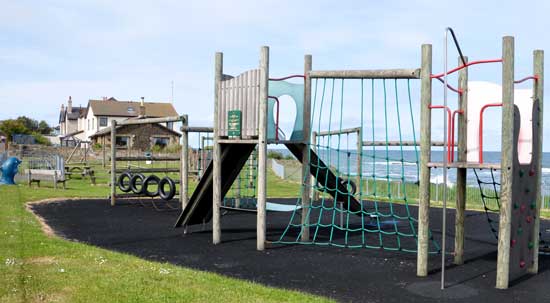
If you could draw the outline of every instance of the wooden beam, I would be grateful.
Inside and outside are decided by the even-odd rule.
[[[514,121],[514,38],[510,36],[503,37],[502,88],[502,118],[501,165],[500,210],[498,244],[497,269],[496,276],[496,288],[501,289],[507,289],[509,285],[509,270],[511,227],[512,191],[513,175],[513,149]]]
[[[314,71],[310,71],[308,74],[310,78],[327,78],[350,79],[419,79],[421,74],[420,69],[381,69],[379,70],[334,70]]]
[[[303,183],[304,191],[303,189],[301,198],[302,202],[302,211],[301,222],[302,226],[301,237],[301,242],[308,242],[310,237],[309,230],[309,220],[310,218],[308,214],[310,210],[311,201],[310,200],[313,190],[311,186],[312,182],[316,182],[316,180],[312,180],[310,172],[310,156],[309,147],[311,128],[311,77],[306,76],[304,83],[304,103],[303,120],[303,136],[304,149],[302,152],[302,161],[301,179]],[[304,74],[307,76],[312,69],[312,55],[304,55]]]
[[[420,75],[421,79],[420,128],[421,128],[420,145],[421,152],[420,157],[419,194],[418,235],[417,260],[417,275],[422,277],[428,275],[428,258],[430,237],[429,232],[430,185],[430,169],[428,166],[431,156],[431,111],[429,107],[431,103],[432,95],[432,82],[431,78],[432,70],[432,46],[425,43],[422,47],[422,67]]]
[[[356,128],[348,128],[344,129],[336,130],[325,131],[315,132],[317,137],[324,136],[329,136],[342,134],[357,133],[362,128],[358,127],[354,127]]]
[[[116,182],[117,178],[116,173],[116,131],[117,121],[113,119],[111,122],[111,177],[111,206],[115,206],[116,202]]]
[[[454,263],[460,265],[464,263],[464,224],[466,204],[467,174],[467,168],[457,168],[457,184],[455,226]],[[468,89],[467,85],[468,81],[468,68],[465,68],[459,71],[458,88],[463,93],[458,95],[458,102],[459,108],[462,112],[458,117],[458,128],[457,132],[458,138],[458,154],[457,158],[458,162],[465,162],[467,159],[467,104]],[[468,58],[464,57],[464,62],[462,62],[462,58],[458,57],[458,66],[468,62]]]
[[[164,173],[175,173],[180,171],[180,168],[164,168],[160,167],[158,168],[133,168],[121,169],[117,168],[115,172],[118,174],[126,172],[135,173],[157,173],[155,172]],[[108,173],[111,174],[110,170]]]
[[[538,145],[533,147],[533,152],[539,154],[538,161],[535,165],[536,177],[535,181],[536,195],[537,199],[536,212],[534,223],[533,240],[534,246],[532,250],[533,254],[533,263],[528,269],[530,273],[537,274],[539,266],[539,243],[540,221],[540,211],[542,202],[541,191],[541,175],[543,152],[542,154],[543,136],[543,114],[544,80],[544,50],[535,50],[533,54],[533,69],[534,75],[538,77],[538,80],[534,82],[533,92],[534,90],[534,100],[539,100],[539,122],[538,126],[539,132]]]
[[[126,156],[119,156],[121,157],[116,157],[115,161],[116,160],[121,161],[149,161],[147,160],[156,161],[180,161],[180,157],[178,156],[168,156],[160,157],[154,156],[150,157],[140,156],[130,156],[132,157]]]
[[[212,225],[213,233],[213,244],[217,244],[221,243],[221,214],[220,209],[222,196],[221,189],[221,153],[219,141],[219,129],[220,131],[219,119],[220,95],[221,83],[223,75],[223,53],[219,52],[215,54],[215,77],[214,110],[213,157],[213,210],[212,215],[213,227]]]
[[[269,67],[269,47],[263,46],[260,53],[260,86],[259,97],[258,148],[258,170],[257,193],[257,250],[262,252],[265,248],[266,234],[266,210],[267,170],[267,137],[268,91]]]
[[[188,126],[185,124],[181,127],[181,131],[184,132],[202,132],[211,133],[215,130],[214,129],[213,127],[202,127]],[[187,116],[186,114],[185,116]]]
[[[363,146],[421,146],[421,142],[419,141],[363,141]],[[444,143],[441,141],[433,141],[429,144],[433,147],[443,147]]]
[[[500,163],[489,163],[467,162],[448,162],[447,164],[447,168],[454,168],[477,169],[488,169],[499,170],[502,168],[501,167]],[[444,163],[440,162],[430,162],[426,164],[430,168],[442,168],[444,167]]]
[[[180,201],[182,209],[185,209],[189,199],[188,195],[189,167],[189,151],[188,132],[183,130],[182,135],[182,145],[180,159],[180,192],[181,190]],[[188,126],[188,115],[183,115],[182,122],[182,130]]]

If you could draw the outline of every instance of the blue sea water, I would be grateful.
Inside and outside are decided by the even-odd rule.
[[[411,150],[383,150],[378,148],[374,151],[370,151],[366,147],[363,151],[362,169],[361,173],[364,178],[374,178],[382,180],[400,180],[403,176],[405,182],[418,182],[418,174],[419,151]],[[358,169],[357,153],[355,151],[337,150],[329,150],[323,149],[318,152],[320,157],[327,165],[337,168],[340,173],[346,175],[357,175]],[[542,190],[543,194],[550,195],[550,153],[543,153],[542,162]],[[491,182],[494,175],[496,183],[500,181],[500,171],[497,170],[492,172],[489,169],[477,170],[479,178],[484,181]],[[500,163],[501,152],[484,152],[484,163]],[[431,183],[443,183],[443,169],[432,169],[431,174]],[[456,169],[449,169],[447,175],[447,184],[452,187],[456,180]],[[472,170],[468,170],[467,182],[469,186],[477,186],[477,180]],[[432,162],[441,162],[443,159],[443,152],[439,150],[437,151],[432,151]],[[291,154],[285,149],[278,149],[276,150],[286,156]]]

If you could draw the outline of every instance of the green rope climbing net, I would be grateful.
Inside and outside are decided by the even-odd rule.
[[[257,201],[256,197],[257,175],[257,150],[254,150],[236,179],[227,195],[224,199],[222,205],[226,207],[245,209],[256,209]]]
[[[311,161],[313,180],[311,184],[302,181],[301,191],[316,192],[319,198],[312,200],[309,206],[303,206],[302,201],[298,199],[296,209],[292,214],[288,225],[276,243],[332,246],[354,248],[372,248],[398,251],[415,252],[417,248],[417,209],[409,205],[417,203],[418,190],[419,160],[415,130],[414,111],[419,109],[418,97],[411,94],[411,79],[330,79],[313,79],[311,127],[319,136],[318,141],[311,144],[309,149]],[[437,254],[441,249],[432,236],[430,251]],[[359,127],[361,135],[343,130]],[[302,240],[303,230],[309,230],[309,240]],[[324,173],[329,168],[336,178],[336,183],[329,174]]]

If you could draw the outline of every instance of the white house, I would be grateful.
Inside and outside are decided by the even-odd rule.
[[[60,137],[73,136],[79,140],[89,141],[93,135],[106,128],[111,126],[111,120],[121,121],[141,116],[151,118],[174,116],[179,116],[172,103],[160,102],[145,102],[143,97],[141,101],[120,101],[112,97],[99,100],[89,100],[86,108],[73,108],[70,96],[67,107],[61,106],[60,123]],[[178,132],[174,127],[173,122],[169,122],[161,124],[169,129]]]

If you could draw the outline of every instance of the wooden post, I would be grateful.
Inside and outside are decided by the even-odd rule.
[[[310,184],[311,184],[312,199],[314,202],[319,200],[319,190],[318,192],[315,188],[317,181],[315,178],[311,178]],[[312,150],[313,152],[317,152],[317,132],[313,131],[312,134]]]
[[[180,159],[180,166],[181,164],[180,173],[180,202],[183,211],[188,203],[188,192],[189,170],[189,159],[188,150],[189,146],[188,141],[188,131],[183,129],[188,125],[188,115],[183,115],[182,120],[182,145]]]
[[[496,288],[500,289],[504,289],[508,288],[509,282],[509,268],[510,248],[511,226],[512,193],[513,173],[513,154],[514,116],[514,38],[510,36],[503,37],[502,88],[502,127],[501,160],[500,214],[499,225],[497,266],[496,281]]]
[[[466,181],[467,177],[467,168],[457,168],[456,205],[455,228],[455,248],[454,263],[459,265],[464,263],[464,223],[466,203],[466,191],[467,185]],[[468,89],[467,85],[468,79],[468,68],[464,68],[459,73],[458,83],[458,88],[461,93],[458,100],[459,108],[462,112],[458,117],[458,128],[457,132],[458,138],[458,145],[457,150],[458,154],[457,158],[458,162],[466,162],[467,148],[467,101]],[[462,60],[459,56],[459,65],[463,64]],[[464,57],[465,62],[468,63],[468,58]]]
[[[428,272],[428,258],[430,237],[429,232],[430,185],[430,168],[427,166],[431,156],[431,111],[429,107],[431,103],[432,87],[431,75],[432,73],[432,46],[425,43],[422,48],[421,83],[421,107],[420,126],[421,130],[420,135],[420,146],[421,152],[420,159],[419,194],[418,234],[417,271],[417,276],[427,276]]]
[[[221,181],[221,147],[218,142],[219,138],[219,109],[220,91],[223,74],[223,53],[217,52],[215,56],[215,85],[214,116],[213,161],[213,220],[212,218],[213,224],[212,228],[213,230],[213,244],[219,244],[221,241],[221,216],[220,209],[222,196]]]
[[[536,213],[534,222],[533,239],[534,246],[532,250],[534,255],[533,258],[533,263],[528,269],[530,273],[534,274],[538,273],[538,265],[539,261],[538,257],[539,245],[540,217],[540,210],[542,201],[541,190],[542,192],[541,181],[542,154],[543,134],[543,101],[544,79],[544,50],[535,50],[533,54],[533,69],[534,73],[538,78],[538,80],[534,82],[534,100],[538,99],[540,108],[539,115],[539,123],[538,127],[539,131],[538,145],[533,147],[533,153],[538,153],[539,156],[538,161],[535,165],[534,169],[536,173],[535,177],[537,202],[536,209]]]
[[[236,186],[237,185],[235,196],[235,200],[234,207],[236,208],[240,208],[241,189],[241,171],[237,177],[236,182]],[[247,162],[249,162],[248,160]]]
[[[116,202],[116,126],[117,122],[113,119],[111,122],[111,177],[111,206],[115,206]]]
[[[57,174],[57,170],[54,170],[53,181],[54,179],[54,189],[57,189],[58,187],[57,183],[58,181]]]
[[[104,169],[106,166],[106,147],[105,145],[106,141],[105,136],[102,136],[102,165]]]
[[[303,186],[307,188],[311,185],[310,162],[310,151],[311,115],[311,80],[309,73],[312,69],[312,55],[304,55],[304,73],[305,77],[304,84],[304,96],[303,119],[303,135],[304,149],[302,152],[302,178]],[[310,225],[309,218],[310,205],[311,203],[310,198],[312,187],[308,190],[302,190],[302,213],[301,220],[302,226],[301,237],[301,241],[305,242],[310,240],[309,223]]]
[[[268,108],[267,104],[268,92],[269,64],[269,49],[266,45],[261,48],[260,61],[260,70],[259,115],[259,123],[258,127],[259,131],[258,146],[258,161],[257,216],[257,250],[262,251],[265,249],[266,233],[266,190],[267,180],[266,176],[267,170],[267,116]]]

